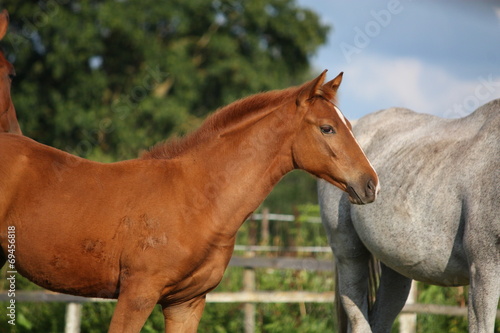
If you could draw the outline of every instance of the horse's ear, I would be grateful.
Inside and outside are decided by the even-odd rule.
[[[322,95],[321,87],[325,79],[327,70],[325,69],[318,77],[309,82],[304,85],[297,98],[296,103],[298,106],[303,105],[307,102],[306,101],[314,97],[315,96]]]
[[[324,84],[324,86],[329,88],[333,90],[336,93],[341,83],[343,75],[343,72],[340,72],[334,79]]]
[[[8,12],[8,11],[4,9],[0,14],[0,40],[3,38],[6,33],[8,26],[9,19]]]

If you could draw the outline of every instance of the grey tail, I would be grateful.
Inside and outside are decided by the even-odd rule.
[[[369,311],[372,311],[374,304],[376,300],[376,294],[380,283],[381,269],[381,265],[379,260],[372,254],[370,254],[370,258],[368,263],[369,267],[368,291],[367,298]],[[337,323],[338,331],[340,333],[348,333],[348,320],[347,315],[339,298],[338,299],[338,295],[340,295],[338,283],[338,273],[335,269],[335,307]]]
[[[367,294],[368,300],[368,305],[369,311],[372,311],[374,304],[376,300],[376,294],[380,283],[381,269],[381,265],[379,260],[372,254],[370,254],[370,258],[368,263],[369,267],[368,296]]]

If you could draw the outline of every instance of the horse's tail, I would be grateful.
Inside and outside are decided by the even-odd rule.
[[[348,321],[347,314],[339,298],[340,293],[339,288],[339,283],[338,285],[339,278],[337,269],[335,269],[335,297],[334,301],[337,323],[338,333],[347,333],[348,331]]]
[[[368,306],[370,312],[374,305],[376,298],[376,294],[380,283],[381,269],[380,261],[372,254],[370,254],[370,258],[368,263],[369,267],[368,291]]]

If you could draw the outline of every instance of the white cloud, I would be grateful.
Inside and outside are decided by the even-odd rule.
[[[389,58],[364,54],[344,69],[348,78],[342,88],[348,99],[352,99],[363,105],[374,105],[380,108],[385,108],[393,106],[405,107],[421,113],[429,113],[446,117],[461,117],[473,111],[479,106],[495,98],[500,98],[500,76],[496,76],[491,73],[485,73],[472,80],[460,79],[444,69],[415,58]],[[373,109],[369,112],[377,110]]]
[[[494,7],[494,10],[497,17],[499,21],[500,24],[500,7]]]

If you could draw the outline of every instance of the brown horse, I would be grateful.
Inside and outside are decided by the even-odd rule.
[[[16,116],[16,112],[12,102],[10,92],[12,79],[15,74],[13,65],[7,61],[2,51],[0,49],[0,132],[6,132],[18,134],[22,134]],[[7,10],[3,10],[0,14],[0,41],[5,36],[8,26],[9,18]]]
[[[155,147],[139,159],[107,164],[89,161],[41,144],[22,136],[6,134],[0,135],[0,237],[4,260],[9,254],[9,239],[15,239],[15,263],[17,271],[37,284],[51,290],[83,296],[118,298],[109,332],[139,332],[155,305],[161,304],[165,320],[165,330],[172,332],[195,332],[205,304],[205,295],[217,286],[232,255],[236,232],[244,221],[260,204],[283,175],[296,168],[303,169],[347,191],[353,203],[364,204],[374,201],[378,190],[377,175],[353,136],[349,123],[332,101],[341,82],[341,75],[323,85],[326,71],[317,78],[298,87],[258,94],[233,103],[215,113],[195,132],[183,139]]]

